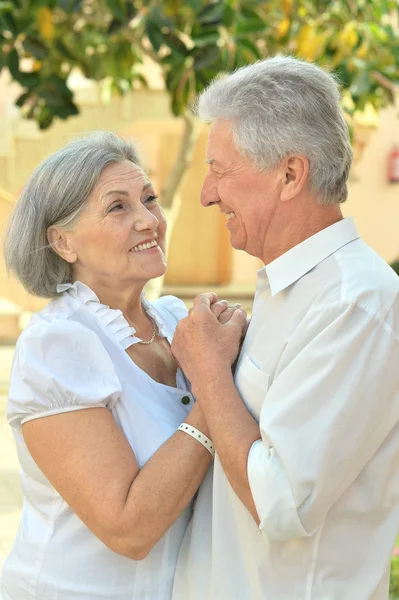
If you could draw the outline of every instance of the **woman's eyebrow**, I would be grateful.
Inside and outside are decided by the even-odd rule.
[[[104,199],[105,198],[112,195],[116,194],[128,196],[129,195],[127,191],[123,190],[113,190],[108,192],[104,195]]]
[[[129,192],[125,190],[111,190],[107,192],[106,192],[103,197],[104,199],[110,196],[115,195],[122,195],[127,197],[129,196]],[[148,182],[143,186],[142,191],[144,191],[149,188],[153,187],[151,182]]]

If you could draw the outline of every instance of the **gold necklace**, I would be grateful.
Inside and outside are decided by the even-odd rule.
[[[151,338],[147,341],[143,341],[141,340],[136,343],[138,343],[143,345],[147,345],[152,344],[155,339],[157,332],[157,326],[155,321],[147,312],[147,317],[149,318],[152,323],[153,331],[152,329],[152,334]]]

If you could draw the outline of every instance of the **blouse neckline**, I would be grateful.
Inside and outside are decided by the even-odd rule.
[[[67,282],[57,285],[57,293],[67,293],[72,297],[83,302],[87,309],[95,315],[101,324],[122,347],[125,350],[132,345],[143,341],[136,334],[135,328],[130,325],[124,316],[121,310],[111,308],[107,305],[101,303],[94,291],[88,286],[80,281],[73,282],[75,283]],[[166,325],[161,315],[155,310],[153,306],[145,297],[143,292],[142,297],[142,303],[145,310],[150,317],[155,321],[160,336],[167,338],[170,343],[171,341],[166,330]]]

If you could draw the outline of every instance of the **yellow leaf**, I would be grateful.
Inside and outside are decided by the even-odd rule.
[[[302,27],[299,32],[296,41],[297,47],[297,51],[298,55],[304,58],[307,56],[309,49],[313,32],[313,29],[311,25],[307,25]]]
[[[363,41],[356,53],[356,57],[360,59],[364,59],[367,55],[368,51],[368,45],[366,41]]]
[[[363,111],[355,111],[354,115],[354,119],[355,123],[364,127],[377,127],[379,124],[379,116],[375,109],[371,103],[367,102]]]
[[[43,7],[38,10],[37,15],[37,25],[40,33],[45,40],[50,41],[54,38],[54,27],[53,14],[51,9],[47,7]]]
[[[297,55],[308,61],[314,61],[324,53],[327,39],[329,32],[325,31],[317,34],[315,30],[311,25],[305,25],[300,31],[297,37]]]
[[[281,21],[280,22],[277,31],[277,39],[280,39],[285,37],[288,32],[290,28],[290,18],[286,18]]]
[[[340,31],[337,37],[338,39],[338,45],[344,53],[346,48],[348,55],[352,49],[357,45],[358,41],[358,34],[355,29],[356,25],[352,22],[348,22],[345,26],[341,32]]]
[[[292,12],[293,4],[293,0],[281,0],[281,8],[285,16],[290,16]]]

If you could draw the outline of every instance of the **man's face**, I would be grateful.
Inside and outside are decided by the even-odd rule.
[[[201,202],[203,206],[218,205],[221,212],[227,215],[227,227],[230,233],[230,240],[233,247],[239,249],[264,260],[268,234],[272,232],[272,228],[278,210],[283,178],[279,167],[267,172],[259,172],[235,149],[229,121],[215,121],[211,127],[207,150],[207,160],[209,167],[201,192]]]

